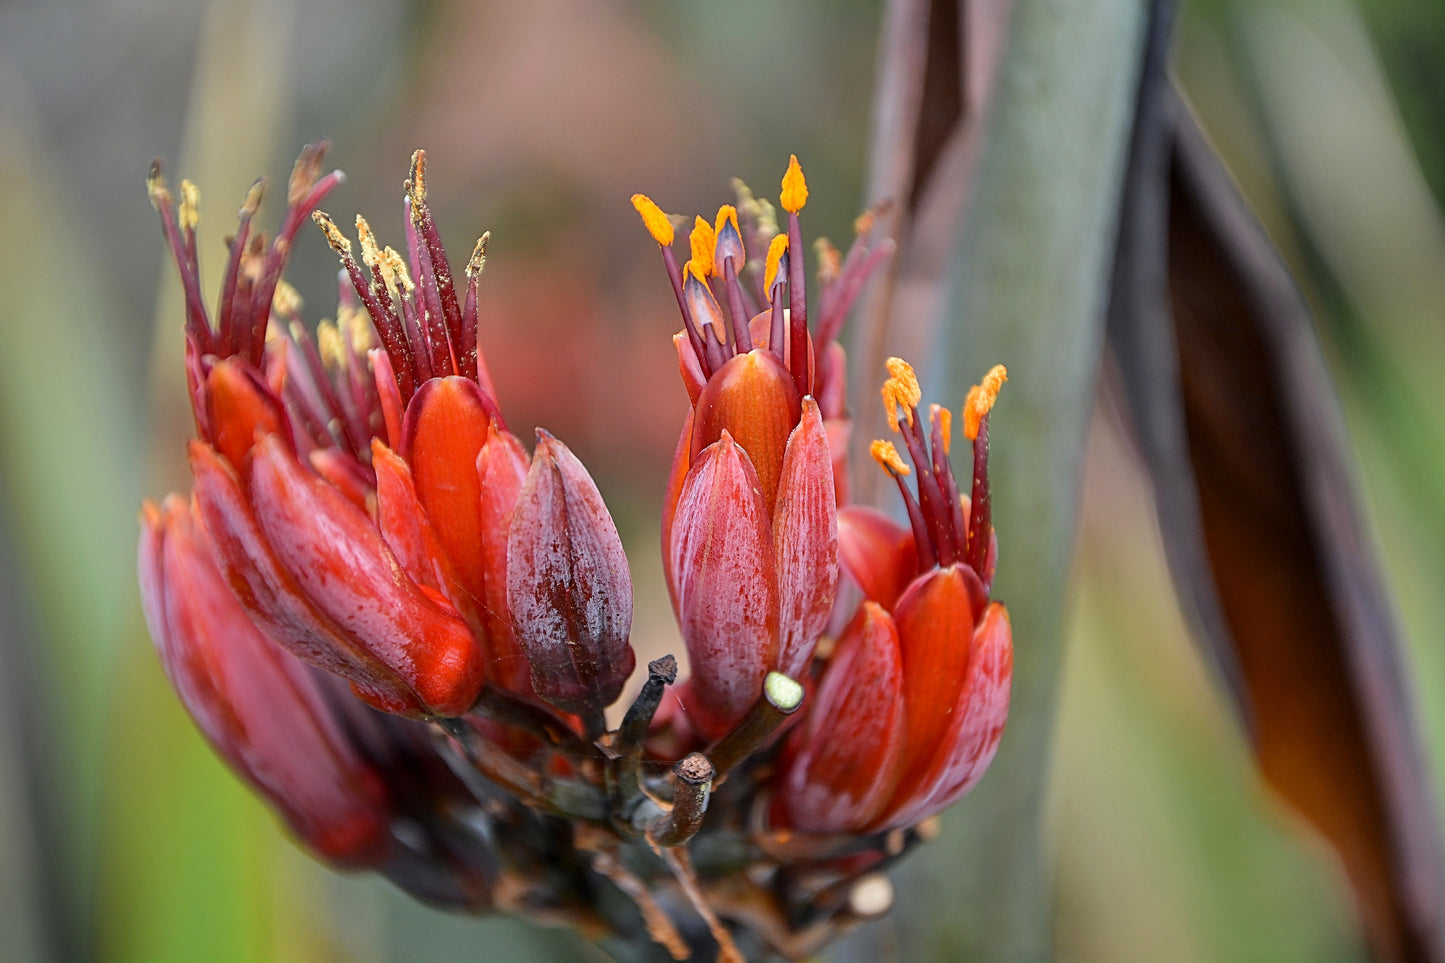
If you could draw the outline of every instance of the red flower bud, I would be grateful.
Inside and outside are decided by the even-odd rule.
[[[837,512],[829,439],[817,404],[810,398],[803,399],[801,420],[790,435],[783,460],[772,528],[778,584],[780,644],[777,670],[793,679],[803,678],[817,640],[826,628],[833,607],[836,589],[838,550]]]
[[[679,621],[691,662],[694,723],[708,738],[719,738],[741,717],[759,693],[764,677],[776,664],[778,649],[778,607],[770,515],[761,493],[756,472],[746,454],[725,430],[720,441],[704,450],[686,474],[670,532],[669,565],[675,584]]]
[[[835,338],[864,281],[888,252],[870,244],[872,218],[859,221],[858,238],[845,261],[830,260],[820,277],[822,299],[816,343],[808,325],[804,258],[798,216],[808,196],[803,174],[794,157],[784,181],[787,234],[742,187],[737,206],[723,205],[713,225],[699,217],[690,238],[691,259],[680,269],[671,249],[675,236],[670,219],[646,196],[633,199],[648,231],[658,243],[682,314],[683,330],[673,338],[691,408],[673,463],[663,514],[664,570],[694,672],[687,687],[695,729],[715,739],[753,703],[768,670],[799,679],[806,676],[816,644],[830,620],[836,594],[839,555],[838,504],[848,491],[844,471],[848,426],[844,403],[845,357]],[[761,262],[744,262],[755,240],[757,249]]]
[[[935,405],[926,424],[917,407],[921,394],[910,366],[893,358],[882,395],[891,425],[902,437],[914,464],[910,466],[891,442],[875,441],[872,456],[897,480],[911,522],[908,529],[871,509],[851,505],[838,513],[839,555],[843,567],[867,599],[843,635],[823,674],[819,695],[804,726],[790,740],[773,815],[778,822],[809,832],[874,831],[913,824],[951,804],[973,785],[990,763],[1006,720],[1012,665],[1012,643],[1006,609],[989,599],[984,577],[990,577],[998,550],[988,521],[987,414],[1004,376],[1001,367],[992,372],[965,407],[966,429],[975,440],[973,500],[960,494],[947,456],[951,418]],[[917,471],[917,494],[904,480]]]
[[[380,707],[395,711],[408,708],[444,715],[458,715],[470,708],[480,691],[485,671],[483,654],[471,631],[440,593],[419,587],[402,569],[370,519],[321,478],[307,473],[268,435],[254,450],[247,479],[256,519],[278,562],[291,573],[300,592],[348,638],[388,669],[405,687],[382,695]],[[363,678],[351,680],[363,686],[386,685],[390,680]]]
[[[507,551],[507,599],[516,639],[531,665],[531,682],[538,696],[563,709],[594,719],[618,697],[636,662],[629,641],[633,602],[629,567],[617,530],[591,477],[574,455],[550,434],[538,430],[538,444],[512,519]]]
[[[367,222],[357,218],[362,264],[352,256],[352,244],[324,213],[313,216],[340,257],[355,294],[344,293],[336,322],[322,322],[313,340],[297,317],[300,300],[279,278],[297,231],[341,174],[318,176],[324,144],[304,152],[293,176],[285,221],[269,249],[249,229],[262,193],[259,182],[245,198],[214,322],[202,303],[194,245],[197,192],[185,184],[179,221],[158,168],[148,184],[187,290],[187,377],[199,437],[191,449],[196,499],[224,578],[260,629],[301,659],[348,679],[358,694],[379,709],[414,715],[458,715],[473,707],[489,663],[502,687],[529,695],[528,668],[513,638],[506,592],[506,541],[527,455],[503,426],[484,361],[476,350],[476,282],[486,250],[480,243],[467,267],[465,301],[461,300],[426,201],[423,155],[416,154],[408,184],[407,258],[379,245]],[[271,323],[276,315],[292,322],[278,333]]]
[[[900,599],[892,614],[898,631],[904,674],[902,694],[906,710],[904,759],[898,792],[906,795],[917,782],[938,745],[964,683],[975,619],[961,572],[955,567],[933,570],[916,580]]]
[[[147,623],[165,671],[185,707],[215,750],[280,812],[294,833],[319,856],[340,865],[377,865],[387,853],[390,817],[386,790],[379,775],[351,743],[310,671],[259,631],[216,568],[204,531],[194,522],[190,507],[174,495],[160,508],[148,503],[143,507],[139,559],[141,591]]]
[[[965,680],[953,707],[945,731],[926,766],[911,790],[901,790],[877,828],[911,825],[950,806],[970,790],[987,769],[997,749],[1008,714],[1013,659],[1011,629],[1006,609],[997,602],[990,604],[974,633]]]

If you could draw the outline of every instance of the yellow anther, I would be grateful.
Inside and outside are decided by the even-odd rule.
[[[872,458],[882,467],[891,474],[895,476],[908,476],[911,472],[911,467],[903,461],[898,451],[892,442],[881,439],[876,439],[870,445],[869,451]]]
[[[427,203],[427,189],[425,179],[425,151],[417,148],[412,155],[410,172],[408,180],[408,193],[412,200],[412,209],[413,217],[420,217],[419,211]]]
[[[707,276],[697,264],[694,260],[690,259],[683,265],[683,271],[684,281],[690,278],[693,278],[706,287],[706,280]]]
[[[950,453],[951,441],[951,421],[952,417],[951,410],[933,403],[930,407],[930,419],[938,424],[945,456]]]
[[[711,224],[701,216],[697,216],[690,237],[691,259],[704,278],[714,273],[714,254],[716,243],[716,234]]]
[[[840,272],[842,259],[839,250],[826,237],[819,237],[814,243],[814,251],[819,263],[818,270],[818,277],[821,284],[826,286],[836,279]]]
[[[172,199],[164,177],[159,159],[156,159],[152,164],[146,180],[147,193],[152,206],[158,210],[163,206],[169,205]]]
[[[259,234],[253,234],[247,248],[242,254],[240,268],[240,275],[253,285],[259,283],[264,265],[264,238]]]
[[[193,182],[187,179],[183,179],[180,184],[181,194],[181,202],[179,212],[179,220],[183,230],[194,231],[198,225],[200,217],[199,206],[200,202],[199,191]]]
[[[382,261],[390,270],[405,292],[409,294],[416,289],[405,262],[394,248],[387,246],[382,252]]]
[[[338,328],[358,356],[364,355],[366,351],[375,346],[374,333],[369,315],[362,308],[350,307],[341,309],[338,313],[336,324]]]
[[[775,209],[771,202],[764,198],[758,198],[756,216],[757,234],[759,238],[770,237],[780,232]]]
[[[286,281],[282,280],[278,283],[273,295],[272,308],[274,312],[288,318],[299,314],[304,303],[298,291]]]
[[[267,183],[266,178],[259,178],[250,185],[244,198],[238,216],[245,217],[253,216],[260,206]],[[315,220],[318,212],[313,212],[313,220]]]
[[[730,185],[737,199],[736,208],[740,217],[748,218],[759,228],[757,236],[761,239],[763,237],[769,237],[776,232],[775,225],[773,231],[765,232],[761,229],[760,220],[764,212],[763,206],[745,182],[735,177],[730,180]],[[771,217],[771,206],[768,204],[768,212]]]
[[[736,208],[732,205],[724,204],[718,209],[714,227],[715,234],[721,235],[725,224],[730,223],[734,231],[741,235]]]
[[[489,230],[479,238],[469,259],[465,271],[467,278],[479,276],[485,267],[487,247],[490,237]]]
[[[369,224],[362,215],[358,214],[355,220],[355,225],[362,250],[362,260],[373,273],[381,267],[381,256],[379,248]]]
[[[322,211],[316,210],[312,212],[312,220],[320,227],[327,238],[329,244],[337,254],[344,256],[349,255],[351,251],[351,241],[346,238],[328,215]]]
[[[316,181],[326,149],[324,142],[307,146],[298,156],[288,180],[288,205],[296,205],[302,202]]]
[[[656,243],[663,247],[668,247],[674,242],[675,231],[670,219],[647,195],[636,193],[631,199],[633,205],[642,219],[644,225]]]
[[[752,205],[756,204],[755,196],[747,184],[739,178],[734,177],[730,179],[730,186],[738,200],[738,207],[746,212]]]
[[[764,289],[768,292],[770,299],[773,286],[777,277],[782,256],[788,251],[788,237],[782,233],[774,236],[770,243],[765,262]]]
[[[790,155],[789,165],[781,184],[780,202],[783,209],[794,215],[803,209],[808,197],[808,190],[804,176],[796,155]]]
[[[869,234],[872,230],[876,221],[876,216],[873,209],[868,209],[857,217],[854,222],[854,230],[856,235],[863,236]]]
[[[964,425],[964,434],[971,441],[976,439],[982,418],[990,412],[995,402],[1001,386],[1007,379],[1007,370],[1002,364],[993,366],[980,383],[969,390],[963,409]]]
[[[328,320],[323,320],[318,324],[316,338],[318,349],[324,363],[331,368],[343,368],[346,363],[346,352],[341,333],[336,324]]]
[[[884,362],[891,376],[884,382],[882,389],[882,399],[891,430],[899,432],[899,414],[900,408],[909,426],[913,425],[913,410],[922,398],[921,391],[915,373],[911,366],[900,358],[890,357]]]

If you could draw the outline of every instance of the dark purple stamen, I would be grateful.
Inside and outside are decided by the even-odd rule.
[[[239,222],[237,232],[230,245],[230,253],[223,278],[217,323],[219,332],[230,333],[235,326],[236,300],[240,267],[250,234],[251,221],[259,205],[264,188],[264,179],[258,179],[248,191],[239,213]],[[238,345],[222,345],[224,351],[237,351]]]
[[[798,215],[790,211],[788,227],[789,253],[799,256],[789,258],[788,268],[790,347],[790,369],[800,397],[812,394],[809,373],[805,263],[801,253],[802,249],[801,230]]]
[[[662,255],[684,322],[684,326],[695,354],[702,368],[705,377],[709,377],[712,372],[702,336],[688,306],[684,292],[682,273],[671,247],[659,245]]]
[[[729,310],[733,329],[733,339],[736,354],[745,353],[753,349],[749,326],[749,316],[743,302],[743,294],[733,259],[730,255],[725,259],[724,266],[725,285]]]
[[[984,569],[987,563],[991,538],[991,499],[988,481],[989,415],[984,415],[980,420],[977,434],[973,442],[973,462],[971,507],[967,546],[966,560],[988,587],[991,579]]]

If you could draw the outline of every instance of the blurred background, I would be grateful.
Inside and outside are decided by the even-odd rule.
[[[340,221],[359,210],[394,244],[401,236],[401,185],[413,147],[427,148],[434,210],[455,258],[485,229],[493,233],[481,296],[481,338],[511,424],[544,425],[575,449],[596,476],[628,543],[638,597],[637,640],[647,650],[677,645],[655,548],[661,492],[685,404],[668,337],[677,325],[671,291],[627,198],[644,190],[671,211],[714,211],[734,174],[771,194],[791,151],[807,166],[809,231],[846,239],[862,196],[880,10],[875,2],[502,2],[7,0],[0,4],[0,260],[9,293],[0,298],[0,873],[0,957],[21,961],[569,959],[596,955],[572,937],[508,920],[455,919],[420,908],[375,880],[339,877],[308,861],[202,743],[161,676],[140,616],[133,567],[138,503],[186,487],[180,297],[142,181],[155,154],[202,190],[202,275],[214,282],[243,190],[261,172],[276,186],[260,222],[275,226],[279,189],[301,144],[324,135],[349,179],[326,203]],[[1306,288],[1343,399],[1375,535],[1401,615],[1438,798],[1445,799],[1445,228],[1445,8],[1433,0],[1187,0],[1176,36],[1173,67],[1208,131]],[[1090,432],[1074,573],[1066,605],[1065,665],[1047,795],[1058,957],[1073,961],[1354,960],[1365,956],[1349,895],[1331,852],[1269,797],[1254,774],[1241,730],[1176,611],[1143,474],[1105,388]],[[314,320],[335,312],[335,260],[319,234],[303,233],[288,274]],[[874,397],[871,376],[852,386],[859,405]],[[947,818],[968,820],[967,799]]]

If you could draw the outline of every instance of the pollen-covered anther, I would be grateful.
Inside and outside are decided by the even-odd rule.
[[[158,210],[164,207],[168,207],[172,202],[172,197],[163,174],[160,160],[157,158],[152,164],[148,174],[146,183],[148,197],[153,207]]]
[[[933,403],[930,407],[930,417],[931,423],[937,424],[942,442],[945,457],[950,454],[951,442],[951,428],[952,410]]]
[[[338,311],[336,326],[357,355],[361,356],[376,345],[374,333],[370,318],[363,309],[355,307],[343,308]]]
[[[253,285],[260,283],[265,261],[265,249],[263,237],[259,234],[253,234],[247,250],[243,252],[239,272],[240,276],[244,278]]]
[[[262,177],[254,181],[248,189],[239,212],[239,218],[248,219],[254,216],[259,209],[267,184],[266,178]],[[319,211],[314,211],[312,217],[318,224],[322,223],[317,218],[318,213],[323,217],[326,216]]]
[[[412,217],[420,220],[420,213],[427,200],[427,189],[425,179],[425,151],[417,148],[412,155],[411,164],[407,185],[407,192],[412,201]]]
[[[337,369],[344,367],[346,360],[346,351],[340,330],[336,324],[328,320],[323,320],[318,325],[316,335],[317,348],[325,364],[330,368]]]
[[[716,232],[711,224],[701,216],[697,216],[689,239],[691,250],[691,264],[703,279],[715,274],[714,255],[717,239]]]
[[[788,250],[788,239],[786,234],[776,234],[770,243],[765,263],[764,287],[770,296],[775,282],[778,277],[781,263]]]
[[[826,238],[820,237],[814,243],[814,251],[818,261],[818,276],[820,283],[826,286],[836,280],[840,274],[842,262],[842,255],[836,246]]]
[[[344,235],[329,216],[323,211],[317,210],[312,212],[312,220],[320,227],[327,238],[329,244],[336,253],[344,257],[350,255],[352,247],[350,240]]]
[[[1006,367],[1000,364],[994,366],[984,377],[979,385],[973,386],[969,391],[963,408],[964,424],[964,434],[970,441],[977,437],[982,419],[991,411],[1001,386],[1007,379]]]
[[[381,260],[386,269],[392,274],[405,292],[409,294],[415,290],[415,285],[410,275],[405,261],[394,248],[386,246],[381,253]]]
[[[373,272],[377,271],[382,263],[381,253],[373,232],[365,218],[359,214],[355,217],[355,225],[362,250],[362,261]]]
[[[909,426],[913,425],[913,411],[923,396],[915,373],[911,366],[900,358],[890,356],[885,363],[890,376],[884,383],[882,389],[882,399],[891,430],[895,432],[900,430],[899,415],[900,408]]]
[[[184,230],[193,231],[197,228],[200,218],[199,206],[200,202],[199,190],[193,182],[187,179],[183,179],[180,184],[181,192],[181,201],[179,213],[179,218],[181,226]]]
[[[790,155],[789,165],[781,184],[780,202],[783,209],[793,214],[800,212],[805,205],[808,198],[808,190],[805,178],[796,155]]]
[[[304,305],[304,301],[298,291],[288,282],[281,280],[277,284],[272,301],[272,310],[283,317],[290,318],[298,315]]]
[[[488,243],[490,238],[490,231],[483,233],[477,242],[465,268],[465,274],[469,279],[480,275],[485,267]]]
[[[871,457],[882,467],[894,477],[911,475],[911,467],[905,462],[892,442],[878,438],[870,444],[869,452]]]
[[[714,228],[715,239],[714,258],[715,269],[721,272],[725,270],[727,259],[732,258],[735,271],[740,272],[747,261],[736,209],[733,205],[725,205],[720,207],[716,216]]]
[[[631,201],[642,220],[645,227],[656,243],[663,247],[669,247],[675,239],[675,230],[670,218],[651,198],[644,194],[638,193],[632,196]]]

